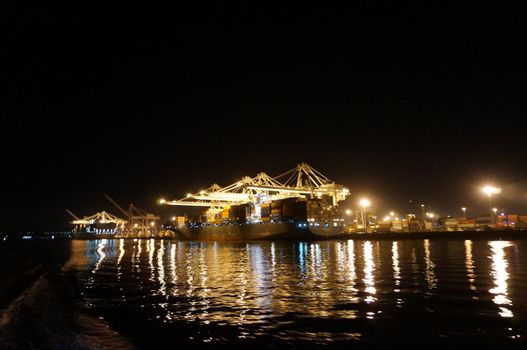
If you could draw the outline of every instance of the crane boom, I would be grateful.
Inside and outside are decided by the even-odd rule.
[[[73,212],[68,209],[65,209],[68,214],[72,216],[75,220],[82,220],[77,216],[73,213]]]
[[[110,196],[105,193],[104,196],[118,209],[125,215],[127,216],[125,217],[130,217],[130,213],[126,211],[113,200]]]

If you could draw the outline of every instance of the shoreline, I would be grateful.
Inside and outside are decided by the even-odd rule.
[[[189,242],[239,242],[268,241],[296,241],[300,242],[305,241],[348,240],[348,239],[359,240],[395,240],[418,239],[460,239],[465,240],[469,239],[499,240],[527,238],[527,230],[489,230],[487,231],[430,231],[408,232],[383,232],[361,233],[344,233],[337,236],[327,237],[322,236],[307,240],[303,239],[300,240],[287,238],[275,239],[247,240],[219,240],[215,241],[185,240],[168,237],[139,237],[135,238],[127,237],[116,237],[70,238],[73,240],[89,240],[112,239],[139,240],[151,240],[149,239]]]
[[[527,238],[527,230],[490,230],[488,231],[454,231],[450,232],[442,231],[431,231],[409,232],[393,232],[357,233],[346,233],[341,237],[347,239],[368,240],[372,239],[379,240],[394,240],[417,239],[445,239],[482,240],[499,240],[514,239]]]

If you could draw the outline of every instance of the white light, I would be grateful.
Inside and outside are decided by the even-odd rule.
[[[159,200],[159,203],[162,204],[166,203],[166,200],[162,198],[162,199]]]
[[[371,201],[367,199],[364,198],[360,200],[359,203],[361,207],[367,207],[371,206]]]
[[[175,221],[176,219],[176,217],[174,215],[172,218],[172,221]]]
[[[501,188],[499,188],[492,186],[488,185],[482,188],[482,192],[490,196],[493,194],[497,194],[501,193]]]
[[[351,210],[348,209],[344,212],[348,215],[352,214],[351,213]]]

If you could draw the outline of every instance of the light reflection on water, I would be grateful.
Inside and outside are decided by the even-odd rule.
[[[506,241],[493,241],[489,243],[492,253],[491,257],[492,261],[492,274],[494,281],[494,287],[489,290],[490,293],[494,294],[493,302],[498,306],[500,311],[499,314],[503,317],[514,317],[512,310],[505,306],[512,306],[512,302],[508,296],[508,284],[509,274],[507,271],[508,264],[505,253],[505,248],[513,246],[512,242]]]
[[[517,252],[515,266],[525,266],[525,254],[516,243],[505,241],[436,241],[432,240],[398,241],[347,241],[303,242],[195,243],[154,240],[77,241],[73,244],[83,244],[90,262],[86,269],[88,275],[80,275],[80,283],[86,287],[87,305],[101,313],[111,312],[107,305],[138,313],[147,323],[157,320],[166,324],[197,323],[206,326],[236,327],[235,338],[248,339],[271,333],[281,339],[310,339],[330,332],[330,338],[362,339],[372,333],[376,325],[358,324],[346,330],[325,329],[320,320],[311,332],[300,332],[291,326],[312,319],[325,319],[370,322],[392,322],[419,314],[423,317],[434,317],[433,313],[419,313],[431,309],[458,312],[458,306],[443,302],[454,296],[463,302],[464,312],[458,317],[469,317],[462,327],[476,320],[479,328],[488,321],[490,327],[497,319],[525,321],[525,311],[514,307],[513,296],[510,292],[511,275],[509,248],[514,246]],[[516,295],[526,301],[527,280],[518,278],[516,289],[524,293]],[[215,341],[213,337],[202,335],[203,341]],[[506,327],[521,335],[521,329]],[[494,326],[492,333],[503,328]],[[433,318],[422,322],[434,323]],[[140,254],[144,248],[148,254]]]

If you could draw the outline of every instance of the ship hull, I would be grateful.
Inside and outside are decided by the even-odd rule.
[[[297,223],[287,222],[285,223],[264,223],[244,224],[216,225],[193,227],[183,227],[175,229],[161,231],[155,236],[147,237],[129,234],[99,234],[83,232],[75,232],[73,237],[76,239],[107,239],[130,238],[162,238],[186,241],[243,241],[266,240],[316,240],[337,238],[344,233],[341,227],[335,227],[309,226],[304,223]]]
[[[180,240],[199,241],[240,241],[263,240],[311,240],[335,238],[342,234],[342,230],[338,227],[328,228],[311,228],[306,225],[291,223],[254,223],[256,224],[224,225],[217,225],[197,227],[185,227],[176,229],[171,238]]]

